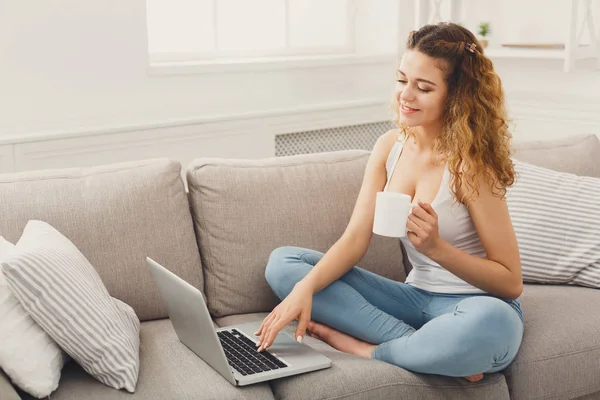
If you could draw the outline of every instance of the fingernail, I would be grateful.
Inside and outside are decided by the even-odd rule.
[[[260,346],[261,345],[261,341],[259,341],[256,343],[256,347]]]
[[[264,347],[260,346],[257,351],[260,352],[261,352],[263,348]]]
[[[255,336],[258,335],[259,330],[258,332],[257,330],[254,334]]]
[[[302,343],[303,338],[300,334],[297,338],[297,342],[300,343]]]

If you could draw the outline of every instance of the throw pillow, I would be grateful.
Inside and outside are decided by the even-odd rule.
[[[14,384],[26,392],[38,398],[48,397],[58,386],[62,368],[68,357],[57,345],[28,314],[9,289],[4,276],[0,270],[0,344],[0,366],[10,378]],[[0,236],[0,261],[8,256],[15,246]]]
[[[123,388],[130,392],[134,392],[138,377],[139,367],[139,321],[133,309],[124,303],[110,296],[94,268],[76,246],[54,228],[45,222],[32,220],[28,222],[14,251],[1,261],[2,269],[11,290],[34,320],[75,360],[91,375],[101,382],[116,389]]]
[[[515,169],[518,174],[516,184],[507,189],[507,203],[519,246],[524,282],[561,283],[600,288],[600,179],[559,172],[514,160]]]

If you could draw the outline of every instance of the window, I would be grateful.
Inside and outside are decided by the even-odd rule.
[[[147,0],[148,45],[151,62],[206,61],[283,57],[296,56],[344,54],[354,53],[354,0]]]

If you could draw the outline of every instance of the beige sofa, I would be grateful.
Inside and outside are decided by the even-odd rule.
[[[309,336],[305,342],[333,359],[333,366],[329,369],[242,388],[235,388],[186,348],[177,339],[143,259],[149,255],[204,292],[216,327],[263,318],[278,302],[264,279],[264,269],[270,252],[279,246],[292,245],[326,251],[344,231],[354,206],[369,153],[363,149],[258,160],[222,159],[198,159],[187,168],[188,194],[180,177],[181,164],[166,159],[150,160],[82,169],[43,171],[0,175],[0,231],[9,241],[16,242],[29,218],[47,221],[72,240],[97,269],[111,295],[133,306],[141,321],[140,375],[135,394],[114,390],[89,377],[74,361],[65,365],[58,390],[51,395],[51,400],[158,399],[429,399],[600,399],[600,291],[581,287],[526,285],[521,299],[525,317],[525,333],[519,356],[506,371],[486,375],[482,381],[472,384],[463,379],[413,373],[385,363],[344,354]],[[516,145],[518,159],[559,170],[600,177],[600,143],[596,136],[580,136],[565,140]],[[404,280],[409,266],[403,260],[403,252],[397,240],[375,236],[360,266],[396,280]],[[0,400],[29,398],[13,389],[5,375],[0,373]]]

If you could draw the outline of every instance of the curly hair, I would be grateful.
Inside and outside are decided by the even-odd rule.
[[[514,166],[511,157],[511,135],[509,131],[503,90],[499,76],[495,73],[491,60],[484,55],[482,45],[469,30],[453,23],[445,22],[433,25],[426,25],[410,33],[406,45],[407,50],[416,50],[439,61],[438,67],[444,72],[448,89],[443,118],[443,132],[434,140],[434,151],[442,156],[448,167],[451,177],[451,189],[456,200],[463,202],[479,195],[478,184],[481,178],[491,187],[494,195],[504,198],[506,194],[506,188],[514,184],[515,178]],[[398,100],[394,98],[395,121],[406,138],[412,135],[411,129],[400,123]],[[457,192],[460,187],[466,188],[462,199],[458,199]]]

